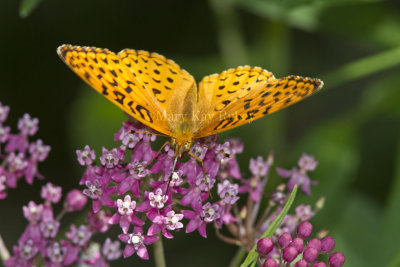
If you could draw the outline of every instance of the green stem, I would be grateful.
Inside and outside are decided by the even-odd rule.
[[[160,234],[159,237],[158,241],[153,244],[153,248],[155,264],[156,267],[166,267],[166,263],[163,246],[162,240],[162,236]]]
[[[248,64],[247,59],[246,51],[243,39],[239,30],[239,26],[238,19],[234,6],[231,0],[209,0],[210,5],[215,16],[218,33],[218,40],[219,44],[225,63],[230,67],[234,67],[238,65]]]
[[[246,250],[242,247],[240,247],[236,253],[234,257],[230,263],[229,267],[239,267],[243,259],[246,254]]]
[[[3,239],[2,238],[0,234],[0,257],[2,261],[5,261],[10,258],[10,254],[7,248],[4,243]]]
[[[330,87],[340,86],[343,83],[360,78],[397,65],[400,65],[400,47],[387,51],[381,52],[374,55],[370,56],[348,63],[341,67],[335,70],[324,75],[320,78]]]

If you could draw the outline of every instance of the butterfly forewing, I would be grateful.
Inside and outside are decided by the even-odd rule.
[[[195,134],[195,138],[203,137],[214,134],[234,128],[277,111],[297,102],[321,88],[323,84],[321,80],[294,76],[290,76],[280,79],[274,78],[272,74],[266,71],[262,71],[255,77],[248,78],[246,82],[242,84],[241,88],[232,89],[229,85],[230,90],[235,90],[235,93],[219,96],[221,100],[217,101],[212,111],[214,114],[213,118],[202,125],[201,129]],[[227,73],[223,73],[220,75],[210,77],[213,82],[214,95],[218,96],[218,89],[224,82]],[[201,81],[199,88],[200,91],[207,88],[206,82],[210,79],[207,77]],[[237,73],[242,73],[242,69],[238,68],[233,72],[229,74],[235,77]],[[229,80],[233,81],[232,76]]]
[[[122,63],[120,58],[112,52],[106,49],[90,47],[83,47],[68,45],[63,45],[58,48],[58,54],[69,67],[85,81],[97,91],[102,94],[113,103],[130,115],[144,124],[164,134],[170,134],[167,124],[156,120],[156,112],[155,102],[148,90],[142,90],[141,84]]]

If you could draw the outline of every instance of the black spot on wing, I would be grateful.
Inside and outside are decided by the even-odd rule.
[[[136,109],[139,113],[139,114],[141,117],[143,119],[149,122],[153,122],[152,118],[151,118],[149,110],[144,107],[140,105],[138,105],[137,104]]]
[[[114,100],[121,104],[122,106],[124,103],[125,95],[122,93],[118,91],[114,90],[113,92],[115,96]]]
[[[231,117],[226,119],[225,119],[219,122],[219,124],[213,129],[216,130],[217,130],[225,128],[235,120]]]

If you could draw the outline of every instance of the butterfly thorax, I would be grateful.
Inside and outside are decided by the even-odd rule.
[[[181,157],[183,154],[184,153],[189,151],[192,144],[192,141],[186,141],[174,138],[172,138],[170,143],[175,152],[175,157]]]

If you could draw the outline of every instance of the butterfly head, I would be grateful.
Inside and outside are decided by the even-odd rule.
[[[184,141],[174,138],[172,138],[171,141],[171,146],[175,151],[175,156],[177,157],[181,157],[183,154],[184,153],[189,151],[192,145],[192,142],[190,141]]]

